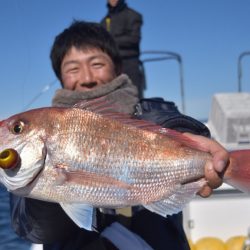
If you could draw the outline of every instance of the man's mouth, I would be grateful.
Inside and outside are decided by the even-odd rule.
[[[97,82],[91,82],[89,83],[83,83],[79,85],[82,87],[89,88],[89,89],[93,88],[97,86]]]

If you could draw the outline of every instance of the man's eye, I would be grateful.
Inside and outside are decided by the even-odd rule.
[[[67,70],[67,73],[74,73],[78,71],[78,68],[76,67],[72,68],[71,68]]]
[[[104,66],[104,64],[102,63],[93,63],[92,66],[96,68],[100,68]]]

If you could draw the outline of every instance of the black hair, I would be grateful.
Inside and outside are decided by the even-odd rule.
[[[81,21],[74,20],[72,24],[61,33],[57,35],[55,39],[50,53],[50,57],[53,69],[57,77],[61,82],[61,65],[62,61],[66,54],[73,46],[79,49],[85,49],[94,48],[101,49],[105,54],[106,52],[114,63],[115,71],[117,75],[121,74],[122,66],[122,61],[116,44],[109,32],[98,23]]]

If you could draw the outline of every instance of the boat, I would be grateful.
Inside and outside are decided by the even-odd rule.
[[[241,236],[246,236],[250,228],[250,196],[224,183],[221,187],[214,191],[212,195],[207,200],[198,196],[188,204],[184,210],[184,228],[189,239],[195,242],[205,237],[213,237],[221,239],[225,242],[232,237]],[[238,92],[230,93],[217,93],[213,96],[209,118],[206,124],[210,130],[212,138],[219,142],[228,150],[250,149],[250,92],[241,92],[240,80],[242,73],[239,65],[239,85]],[[239,58],[240,61],[243,55],[250,55],[250,53],[242,53]]]

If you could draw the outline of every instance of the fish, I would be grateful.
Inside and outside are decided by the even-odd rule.
[[[204,167],[207,162],[212,160],[212,156],[200,145],[181,133],[146,121],[135,119],[129,115],[118,113],[113,105],[102,100],[94,100],[90,101],[83,101],[70,108],[44,107],[23,112],[12,116],[0,122],[0,182],[6,187],[8,191],[20,196],[51,202],[59,203],[66,213],[78,226],[93,231],[93,224],[94,208],[120,208],[130,206],[141,206],[164,217],[181,211],[185,206],[207,182],[204,177]],[[250,188],[250,150],[230,151],[230,162],[224,174],[223,181],[249,194]]]

